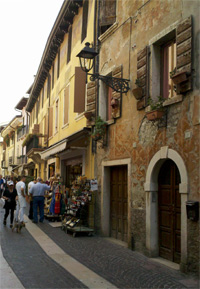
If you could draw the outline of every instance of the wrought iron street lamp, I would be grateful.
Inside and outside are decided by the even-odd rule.
[[[121,78],[117,78],[108,76],[104,76],[97,74],[99,73],[92,74],[88,73],[94,66],[94,60],[95,58],[99,53],[94,50],[94,48],[91,48],[89,42],[87,42],[86,44],[85,42],[85,47],[81,50],[77,56],[79,58],[81,69],[88,75],[90,75],[90,80],[93,81],[97,79],[101,80],[107,85],[117,92],[123,93],[127,93],[130,88],[129,85],[129,81],[131,80]]]

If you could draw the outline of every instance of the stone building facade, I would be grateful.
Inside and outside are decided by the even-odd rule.
[[[199,232],[199,221],[188,219],[186,208],[186,201],[199,202],[199,125],[200,121],[199,100],[199,7],[198,1],[153,1],[112,1],[115,5],[116,10],[115,21],[105,29],[100,29],[99,40],[100,53],[99,62],[99,74],[106,76],[113,76],[119,70],[123,78],[130,79],[130,89],[128,93],[118,94],[112,92],[111,98],[118,99],[118,114],[116,114],[116,107],[112,107],[112,113],[110,117],[109,112],[110,106],[109,89],[99,80],[98,101],[99,114],[107,123],[107,145],[102,147],[97,143],[95,170],[99,185],[99,192],[97,197],[96,218],[96,224],[98,229],[103,235],[113,237],[127,243],[130,248],[140,251],[149,256],[159,256],[179,264],[182,271],[189,271],[198,272]],[[160,96],[164,116],[160,119],[148,120],[147,113],[152,107],[149,98],[155,103]],[[186,72],[185,80],[177,84],[169,77],[184,71]],[[138,87],[142,88],[140,97],[136,99],[135,91]]]

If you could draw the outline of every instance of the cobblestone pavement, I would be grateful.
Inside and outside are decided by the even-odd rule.
[[[135,252],[97,236],[90,237],[86,236],[81,236],[74,238],[69,234],[67,234],[59,228],[52,228],[46,219],[43,224],[36,225],[45,233],[65,252],[97,274],[110,282],[118,288],[131,288],[135,289],[142,288],[176,288],[180,289],[184,288],[195,289],[199,288],[197,280],[193,278],[151,260],[139,253]],[[10,228],[2,226],[2,217],[1,220],[0,228],[1,238],[1,244],[4,257],[24,286],[26,288],[85,288],[85,285],[83,284],[50,258],[44,252],[25,228],[21,234],[16,234],[11,232]]]

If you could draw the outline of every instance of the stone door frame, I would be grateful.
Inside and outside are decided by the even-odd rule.
[[[131,185],[131,159],[120,159],[122,160],[103,161],[102,164],[102,173],[101,186],[102,190],[101,191],[101,231],[104,236],[109,237],[110,237],[110,167],[113,166],[118,166],[127,165],[127,184],[128,204],[128,217],[127,215],[128,223],[128,238],[126,239],[130,240],[130,222],[131,210],[130,206],[131,202],[130,203],[131,197],[131,189],[130,191]]]
[[[181,260],[180,267],[183,271],[187,263],[187,224],[186,203],[188,196],[188,176],[187,172],[186,167],[182,158],[177,152],[172,149],[169,149],[168,146],[163,147],[154,155],[149,164],[146,175],[146,179],[144,187],[146,194],[146,245],[148,256],[155,257],[159,256],[158,231],[158,176],[160,169],[162,165],[166,159],[171,159],[176,165],[179,171],[180,175],[181,182],[179,185],[179,192],[181,195]]]

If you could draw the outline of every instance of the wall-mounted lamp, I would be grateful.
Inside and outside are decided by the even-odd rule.
[[[94,48],[91,48],[89,42],[87,42],[86,44],[85,42],[85,47],[78,53],[77,57],[79,57],[80,65],[82,70],[88,75],[90,75],[90,80],[93,81],[96,79],[102,80],[105,84],[112,88],[114,91],[122,93],[127,93],[130,88],[129,85],[129,81],[131,80],[121,78],[117,78],[106,76],[99,75],[98,73],[93,74],[87,73],[93,68],[94,64],[94,59],[99,53],[94,50]]]

